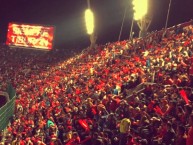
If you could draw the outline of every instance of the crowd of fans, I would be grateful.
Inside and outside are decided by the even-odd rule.
[[[192,113],[193,97],[193,27],[192,22],[185,26],[179,25],[167,30],[152,33],[142,39],[134,38],[136,39],[110,43],[90,49],[86,49],[81,53],[71,57],[63,55],[60,50],[46,53],[17,49],[12,49],[2,46],[0,52],[0,74],[1,90],[5,90],[8,81],[12,83],[17,93],[15,113],[8,126],[6,136],[1,136],[2,144],[21,145],[81,145],[168,145],[193,145],[193,117]]]

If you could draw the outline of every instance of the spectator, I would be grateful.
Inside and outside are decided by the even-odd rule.
[[[165,145],[173,144],[175,137],[175,132],[173,128],[172,129],[172,125],[169,121],[167,124],[167,130],[162,139],[162,144]]]
[[[188,131],[186,143],[186,145],[192,145],[193,143],[193,114],[191,114],[189,118],[189,123],[190,127]]]
[[[121,120],[120,125],[120,138],[119,145],[126,145],[127,141],[127,135],[129,134],[130,130],[131,123],[130,119],[126,118],[125,118]]]
[[[177,130],[177,134],[175,142],[175,145],[183,145],[184,144],[185,145],[186,144],[186,140],[187,136],[186,137],[185,132],[186,130],[184,126],[178,126]]]

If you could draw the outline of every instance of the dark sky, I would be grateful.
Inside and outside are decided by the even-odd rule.
[[[1,43],[5,42],[6,38],[7,28],[9,22],[29,23],[33,24],[52,25],[56,26],[55,35],[55,48],[74,49],[81,49],[87,47],[89,44],[89,39],[86,30],[84,20],[84,11],[87,7],[87,0],[0,0],[0,41]],[[129,36],[133,12],[131,2],[133,0],[91,0],[91,6],[95,14],[96,28],[97,33],[98,37],[97,43],[102,44],[109,42],[113,42],[118,40],[119,33],[124,12],[126,7],[128,7],[122,35],[121,40],[127,39]],[[171,11],[168,26],[171,26],[188,21],[193,18],[193,0],[172,0]],[[152,22],[149,30],[159,30],[164,27],[168,8],[169,0],[150,0],[150,12],[152,16]],[[138,28],[135,22],[134,29],[137,34]]]

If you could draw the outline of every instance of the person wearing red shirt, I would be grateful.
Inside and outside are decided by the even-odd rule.
[[[77,132],[74,132],[72,136],[72,140],[71,138],[68,143],[65,145],[76,145],[80,143],[80,138]]]

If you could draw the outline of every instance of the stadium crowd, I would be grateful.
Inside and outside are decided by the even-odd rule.
[[[6,90],[8,80],[12,83],[17,93],[15,113],[8,126],[6,136],[1,136],[2,144],[21,145],[83,145],[193,145],[193,116],[192,112],[193,98],[193,27],[192,22],[186,26],[178,25],[166,30],[150,33],[146,38],[135,38],[131,41],[127,40],[119,42],[109,43],[105,45],[98,46],[94,49],[87,48],[81,53],[69,58],[65,60],[65,56],[60,52],[60,50],[46,53],[36,52],[19,49],[12,49],[2,46],[0,53],[0,74],[1,90]]]

